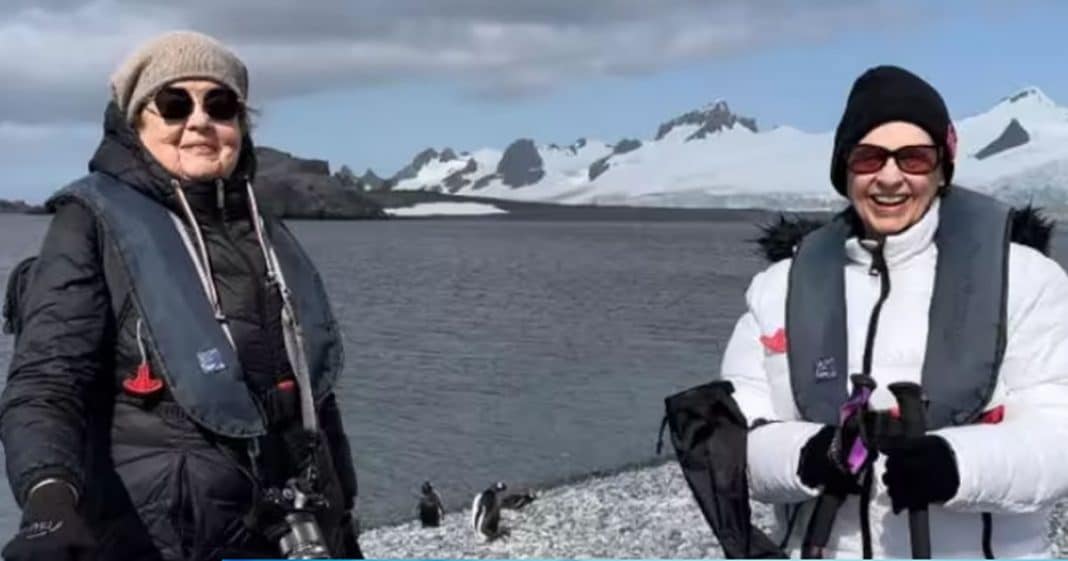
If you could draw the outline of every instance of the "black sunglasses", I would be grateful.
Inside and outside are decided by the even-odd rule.
[[[856,174],[867,174],[874,173],[882,169],[889,158],[893,157],[899,169],[905,173],[914,174],[926,174],[931,172],[939,165],[941,158],[941,150],[935,145],[910,145],[901,147],[895,150],[890,150],[881,146],[866,144],[858,144],[851,150],[847,162],[848,169]]]
[[[154,97],[153,101],[158,115],[166,120],[184,120],[192,114],[196,103],[188,90],[181,88],[168,87],[160,90]],[[233,119],[241,112],[243,107],[236,93],[227,88],[214,88],[205,94],[201,103],[204,111],[212,120],[225,121]]]

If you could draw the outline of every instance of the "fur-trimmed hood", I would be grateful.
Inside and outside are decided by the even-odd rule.
[[[763,234],[754,240],[758,245],[760,253],[770,262],[776,262],[793,256],[797,245],[803,237],[826,224],[829,220],[822,220],[800,217],[795,217],[780,213],[777,220],[770,224],[759,226]],[[1041,209],[1028,205],[1022,208],[1014,208],[1012,216],[1011,241],[1031,247],[1048,256],[1050,241],[1056,224],[1052,219],[1042,216]],[[855,227],[859,224],[859,220],[851,208],[844,211],[846,219],[853,223]]]

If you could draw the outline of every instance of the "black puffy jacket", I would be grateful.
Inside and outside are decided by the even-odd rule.
[[[277,557],[277,548],[246,523],[263,484],[277,484],[290,475],[298,463],[278,435],[299,421],[268,410],[273,436],[264,438],[257,461],[250,460],[247,444],[212,435],[193,423],[167,393],[148,399],[124,393],[122,381],[132,376],[142,359],[136,339],[137,311],[130,298],[129,285],[107,233],[88,210],[77,203],[57,207],[21,304],[21,330],[0,404],[0,429],[12,492],[21,506],[31,486],[49,476],[69,481],[81,495],[80,507],[102,545],[99,558],[136,560],[213,559],[229,556]],[[246,135],[238,167],[229,182],[181,184],[205,241],[221,305],[229,320],[237,352],[250,389],[265,403],[272,403],[278,382],[292,375],[283,341],[280,295],[266,281],[265,263],[250,216],[245,184],[254,176],[255,160],[251,142]],[[176,198],[174,180],[144,149],[113,103],[106,112],[104,137],[90,164],[90,170],[111,175],[185,217]],[[317,460],[322,466],[332,507],[323,522],[339,549],[356,493],[355,470],[335,399],[331,394],[318,408],[326,448]]]

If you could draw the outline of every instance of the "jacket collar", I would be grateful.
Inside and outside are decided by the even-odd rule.
[[[934,239],[938,228],[939,220],[940,197],[935,197],[927,211],[917,223],[897,234],[885,237],[883,248],[883,256],[889,269],[898,267],[930,249],[934,244]],[[869,240],[854,236],[847,240],[845,246],[846,256],[850,262],[867,266],[872,264],[872,256],[871,252],[877,245],[874,240]]]

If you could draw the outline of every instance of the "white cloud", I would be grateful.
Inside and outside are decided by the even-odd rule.
[[[794,2],[785,0],[742,1],[539,0],[523,1],[475,0],[320,0],[302,3],[280,0],[248,2],[133,0],[51,0],[44,3],[15,0],[0,20],[0,70],[9,80],[0,109],[0,120],[28,123],[84,121],[98,122],[108,94],[107,79],[122,58],[140,42],[166,29],[193,28],[215,35],[234,48],[250,67],[254,104],[296,94],[389,81],[456,80],[479,96],[502,97],[538,94],[571,80],[600,75],[640,73],[691,60],[740,53],[765,46],[822,37],[851,22],[893,23],[908,13],[890,0]]]
[[[3,193],[39,200],[58,178],[79,175],[99,138],[110,75],[127,54],[150,37],[170,29],[195,29],[213,35],[232,47],[250,68],[254,106],[296,95],[400,81],[419,83],[446,81],[466,89],[474,98],[499,100],[543,94],[568,83],[599,76],[634,76],[692,61],[747,53],[758,49],[822,40],[839,29],[878,24],[880,29],[917,24],[897,0],[655,0],[317,0],[299,3],[292,0],[182,0],[5,0],[0,22],[0,75],[6,76],[0,99],[0,165],[11,180]],[[941,16],[927,6],[923,24],[931,25]]]

